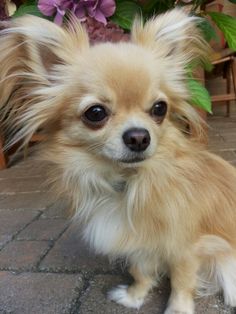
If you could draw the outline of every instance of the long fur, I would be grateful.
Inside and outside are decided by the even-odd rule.
[[[157,275],[169,272],[172,284],[172,291],[166,313],[193,313],[194,307],[192,299],[197,291],[207,294],[222,290],[227,304],[236,307],[236,170],[222,159],[206,151],[197,140],[183,134],[173,119],[176,115],[186,120],[199,138],[203,134],[201,120],[189,101],[190,96],[186,87],[187,67],[190,61],[199,64],[208,58],[209,48],[200,35],[194,17],[189,17],[178,8],[142,24],[138,19],[133,26],[131,42],[115,44],[105,43],[90,47],[86,32],[75,20],[65,30],[36,17],[19,18],[9,23],[8,28],[1,32],[0,55],[0,92],[1,124],[9,139],[8,146],[24,138],[25,144],[38,129],[43,130],[47,137],[41,157],[54,163],[54,171],[51,177],[57,187],[58,194],[65,194],[70,197],[76,212],[75,217],[84,223],[84,238],[98,252],[114,258],[124,257],[129,263],[135,282],[131,287],[121,286],[110,292],[109,298],[130,307],[140,307],[153,284]],[[129,155],[122,141],[124,131],[133,127],[147,128],[152,141],[145,154],[145,160],[139,163],[125,164],[119,161]],[[105,104],[112,113],[104,126],[95,130],[84,123],[83,112],[95,103]],[[168,111],[163,123],[156,123],[150,115],[151,104],[158,99],[164,99],[168,104]]]

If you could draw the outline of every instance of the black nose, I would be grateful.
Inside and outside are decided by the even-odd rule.
[[[127,130],[123,135],[123,140],[125,144],[131,151],[140,152],[146,150],[150,143],[150,136],[149,132],[145,129],[141,128],[134,128]]]

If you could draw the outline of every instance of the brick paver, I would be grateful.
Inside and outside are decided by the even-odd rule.
[[[30,178],[22,178],[6,179],[0,178],[0,194],[12,194],[28,192],[35,192],[46,191],[45,182],[45,178],[43,177],[34,177]]]
[[[121,266],[110,264],[106,257],[96,256],[81,239],[79,226],[70,219],[70,203],[65,200],[54,201],[44,184],[46,174],[51,166],[28,158],[25,162],[19,161],[9,169],[0,171],[0,314],[78,314],[113,314],[130,314],[137,313],[137,311],[125,308],[107,300],[106,295],[108,290],[115,285],[129,283],[131,279]],[[227,160],[236,166],[236,105],[230,118],[226,118],[216,111],[216,115],[209,119],[209,149]],[[163,313],[169,294],[169,284],[167,279],[163,279],[157,287],[153,290],[144,306],[140,309],[139,314],[153,314]],[[214,297],[196,300],[196,314],[232,314],[233,311],[224,306],[220,295]]]
[[[0,313],[19,314],[63,314],[71,312],[78,296],[83,286],[83,282],[82,277],[78,274],[56,274],[28,273],[14,274],[10,272],[0,272]]]
[[[44,241],[12,241],[0,251],[0,269],[7,270],[13,270],[18,271],[35,269],[40,260],[47,252],[50,246],[50,242]]]
[[[17,211],[7,210],[0,210],[0,247],[2,247],[5,243],[9,241],[28,224],[33,220],[39,215],[39,211],[29,210],[21,210]]]
[[[71,218],[71,207],[68,201],[64,200],[59,200],[55,202],[54,202],[44,210],[44,211],[40,218],[62,218],[67,219]]]
[[[77,225],[72,224],[58,240],[54,246],[43,260],[39,266],[41,270],[44,270],[58,272],[64,271],[77,272],[81,271],[85,273],[94,272],[102,272],[107,271],[112,269],[106,258],[99,256],[93,254],[93,253],[82,240],[80,235],[80,231]]]
[[[50,165],[43,163],[40,162],[36,160],[34,161],[31,157],[30,161],[25,160],[25,161],[20,160],[20,162],[16,164],[12,167],[0,171],[0,180],[6,178],[4,179],[8,179],[25,178],[37,178],[41,177],[45,178],[45,172],[46,174],[49,168],[50,170]]]
[[[51,197],[49,193],[45,192],[22,192],[24,193],[8,194],[0,194],[0,210],[6,209],[13,210],[31,209],[32,210],[43,210],[49,205],[51,201]]]
[[[38,220],[33,222],[21,232],[19,234],[17,237],[18,240],[53,240],[57,239],[60,234],[65,230],[68,224],[68,221],[64,219],[40,219]]]

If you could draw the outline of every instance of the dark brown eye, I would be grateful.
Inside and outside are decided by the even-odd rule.
[[[158,122],[162,122],[162,121],[164,118],[167,112],[167,103],[164,101],[158,101],[154,103],[152,108],[151,111],[151,116]]]
[[[107,112],[106,108],[99,104],[92,106],[84,112],[83,116],[82,117],[83,121],[90,126],[96,128],[98,128],[104,125],[107,120],[108,116],[108,112]]]

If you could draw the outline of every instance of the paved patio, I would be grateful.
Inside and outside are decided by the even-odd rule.
[[[117,284],[130,282],[130,278],[120,265],[110,265],[106,258],[93,255],[81,240],[78,228],[72,224],[68,216],[68,207],[65,201],[52,202],[48,191],[43,185],[48,168],[47,164],[39,164],[29,159],[24,162],[20,161],[10,168],[0,172],[0,313],[29,314],[58,314],[67,313],[73,314],[77,313],[84,314],[92,313],[101,314],[108,314],[112,313],[127,314],[137,313],[135,310],[129,310],[106,299],[106,292],[112,287]],[[222,110],[216,110],[216,115],[209,119],[210,130],[209,135],[209,148],[236,166],[236,109],[230,118],[222,117]],[[153,314],[163,313],[169,295],[169,284],[167,279],[163,279],[160,284],[150,295],[149,299],[138,313],[141,314]],[[196,300],[197,314],[233,313],[233,311],[223,306],[221,296]]]

